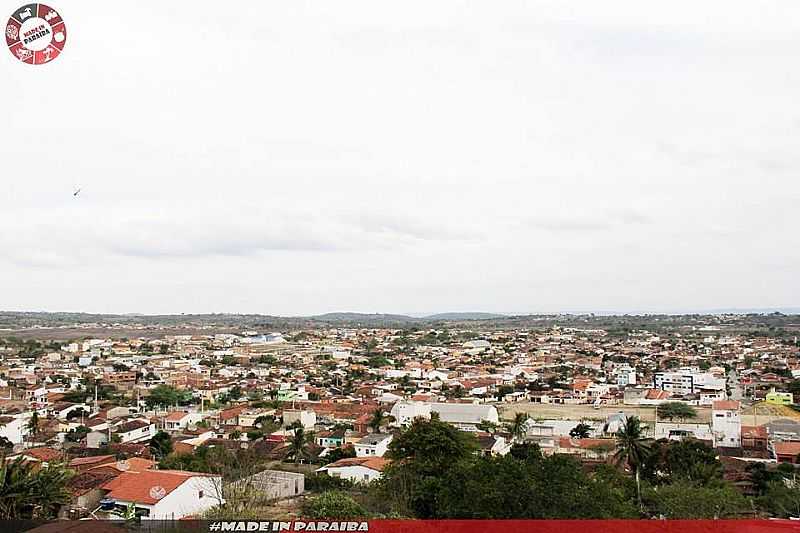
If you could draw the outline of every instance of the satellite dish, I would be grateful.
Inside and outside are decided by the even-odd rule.
[[[149,494],[153,499],[158,500],[163,499],[166,495],[166,491],[163,487],[159,486],[155,486],[150,489]]]

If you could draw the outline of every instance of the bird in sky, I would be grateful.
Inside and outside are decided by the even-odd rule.
[[[73,193],[73,197],[77,197],[81,191],[83,189],[79,188]]]

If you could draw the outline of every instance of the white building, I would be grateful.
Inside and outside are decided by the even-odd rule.
[[[482,422],[487,421],[495,424],[499,424],[499,415],[497,409],[493,405],[485,404],[441,403],[431,403],[431,412],[436,412],[442,421],[452,424],[463,430],[476,430],[476,426]]]
[[[712,430],[714,437],[714,443],[715,447],[720,447],[737,448],[741,446],[741,428],[740,405],[738,401],[725,400],[714,402],[712,406]]]
[[[393,434],[385,434],[373,433],[364,437],[354,444],[357,457],[383,457],[387,450],[389,444],[393,438]]]
[[[636,385],[637,381],[636,370],[628,366],[622,366],[614,370],[614,373],[616,384],[623,387]]]
[[[191,425],[197,424],[199,422],[203,420],[203,415],[199,413],[193,413],[176,411],[169,414],[164,420],[164,426],[167,431],[175,431],[184,429]]]
[[[653,382],[654,388],[660,389],[677,395],[681,395],[697,393],[701,391],[712,391],[725,390],[726,380],[723,378],[719,378],[710,373],[694,372],[694,369],[687,368],[674,372],[659,372],[654,374]]]
[[[27,426],[31,412],[15,415],[6,415],[0,416],[0,437],[3,437],[7,439],[13,444],[21,444],[29,431]]]
[[[130,504],[134,504],[138,515],[145,519],[166,519],[170,520],[199,515],[217,505],[225,503],[221,496],[221,477],[216,475],[170,470],[145,470],[137,472],[124,472],[104,485],[104,489],[109,491],[106,497],[114,501],[117,511],[123,511]]]
[[[310,410],[288,409],[283,411],[283,422],[285,427],[289,427],[296,422],[300,422],[305,429],[313,429],[317,422],[316,413]]]
[[[420,417],[430,419],[431,405],[425,402],[397,402],[392,408],[390,413],[394,420],[393,425],[402,427],[410,425],[416,417]]]
[[[324,466],[316,470],[316,472],[326,473],[332,477],[337,477],[349,480],[355,483],[368,483],[381,477],[384,469],[388,465],[390,461],[381,457],[358,457],[354,458],[346,458]]]
[[[654,439],[664,439],[678,441],[688,438],[693,438],[706,441],[713,441],[713,434],[709,423],[682,423],[666,422],[658,421],[655,426]]]
[[[449,423],[463,430],[474,431],[477,425],[484,421],[500,424],[497,408],[489,404],[451,403],[405,402],[397,402],[393,407],[390,414],[396,419],[393,424],[397,426],[408,426],[416,417],[430,418],[433,412],[437,413],[442,421]]]
[[[120,443],[127,443],[149,441],[156,433],[155,424],[140,419],[136,419],[122,424],[112,428],[113,434],[118,437]]]

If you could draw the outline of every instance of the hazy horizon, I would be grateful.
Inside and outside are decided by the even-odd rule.
[[[318,316],[340,314],[369,315],[385,315],[402,316],[414,318],[424,318],[432,316],[449,314],[460,315],[479,314],[503,316],[550,315],[587,315],[608,316],[667,315],[676,316],[697,314],[702,315],[727,314],[766,314],[778,312],[789,315],[800,315],[800,306],[781,306],[764,308],[720,308],[676,310],[588,310],[584,311],[576,310],[553,310],[509,312],[490,312],[477,310],[465,311],[405,312],[385,311],[361,311],[341,310],[325,311],[317,313],[291,314],[252,312],[248,313],[231,311],[213,311],[205,313],[176,312],[166,313],[145,313],[133,311],[127,312],[98,312],[74,310],[36,310],[0,309],[0,313],[30,313],[108,315],[138,317],[197,315],[253,315],[272,316],[282,318],[304,318]]]

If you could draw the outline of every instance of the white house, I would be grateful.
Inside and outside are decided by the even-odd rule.
[[[217,505],[225,503],[221,496],[221,477],[216,475],[170,470],[143,470],[136,472],[130,471],[124,472],[104,485],[104,489],[109,491],[106,497],[114,501],[117,510],[125,510],[130,503],[135,505],[137,513],[145,519],[180,519],[186,517],[197,516]]]
[[[725,400],[714,402],[712,406],[712,432],[714,436],[714,447],[720,447],[737,448],[741,446],[741,428],[740,405],[739,401]]]
[[[357,457],[383,457],[387,450],[389,444],[393,438],[393,434],[385,434],[373,433],[364,437],[354,444]]]
[[[476,426],[484,420],[496,424],[500,423],[497,409],[491,404],[443,403],[413,402],[403,401],[394,405],[390,414],[395,418],[394,425],[401,426],[408,426],[416,417],[430,418],[432,412],[436,412],[442,421],[452,424],[460,429],[470,431],[476,430]]]
[[[710,373],[696,372],[693,367],[680,368],[677,372],[658,372],[654,374],[653,381],[654,387],[675,394],[683,395],[696,393],[702,391],[716,391],[725,389],[726,381],[724,378],[719,378]]]
[[[164,420],[164,426],[167,431],[176,431],[184,429],[191,425],[195,424],[203,420],[203,416],[199,413],[193,413],[176,411],[169,414]]]
[[[30,415],[30,413],[22,413],[24,414],[12,415],[6,415],[0,416],[0,437],[4,437],[9,440],[12,444],[21,444],[29,431],[27,426]]]
[[[497,409],[493,405],[485,404],[441,403],[434,403],[430,404],[431,412],[437,412],[441,420],[454,425],[460,429],[467,430],[475,430],[477,425],[484,421],[499,424],[499,415]]]
[[[140,442],[150,440],[156,433],[155,425],[145,420],[136,419],[122,424],[111,429],[118,438],[121,443]]]
[[[346,458],[324,466],[315,471],[326,473],[332,477],[338,477],[349,480],[355,483],[368,483],[382,476],[383,471],[390,461],[381,457],[358,457],[354,458]]]
[[[285,427],[289,427],[294,423],[299,421],[305,429],[313,429],[316,423],[316,412],[309,410],[287,409],[283,411],[283,422]]]
[[[397,402],[392,408],[390,413],[394,420],[393,425],[400,426],[409,426],[416,417],[430,418],[431,408],[430,403],[420,402]]]

